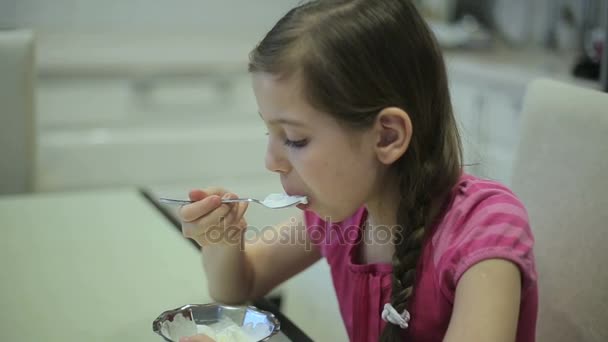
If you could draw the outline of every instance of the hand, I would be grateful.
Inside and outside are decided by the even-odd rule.
[[[221,203],[221,198],[239,198],[234,194],[232,194],[221,188],[209,188],[202,190],[192,190],[189,194],[190,199],[193,203],[182,206],[179,211],[179,215],[182,225],[182,232],[185,237],[192,239],[197,242],[200,246],[224,244],[225,245],[236,245],[240,246],[244,230],[248,227],[244,217],[248,206],[248,202],[230,203],[225,204]]]
[[[201,334],[199,335],[192,336],[188,337],[184,337],[180,338],[179,342],[214,342],[216,341],[206,335]]]

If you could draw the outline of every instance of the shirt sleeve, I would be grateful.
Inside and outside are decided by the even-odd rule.
[[[509,191],[498,189],[483,189],[470,196],[460,213],[459,218],[451,228],[450,234],[444,237],[450,240],[441,256],[438,268],[442,292],[453,302],[456,286],[464,273],[474,265],[484,260],[493,259],[502,259],[514,263],[520,270],[522,277],[522,295],[536,280],[536,275],[533,250],[534,240],[530,227],[527,213],[522,203]]]

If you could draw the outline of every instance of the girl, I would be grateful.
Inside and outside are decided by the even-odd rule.
[[[533,239],[524,207],[511,191],[496,182],[475,178],[462,171],[461,145],[451,105],[445,66],[439,48],[423,19],[410,0],[321,0],[304,3],[285,14],[251,53],[249,68],[260,115],[268,129],[267,169],[278,174],[287,194],[308,196],[302,218],[275,226],[282,236],[294,237],[306,230],[306,238],[295,243],[245,243],[247,204],[220,204],[220,197],[237,197],[219,188],[191,191],[190,198],[196,202],[180,209],[184,235],[200,243],[211,296],[219,302],[240,303],[263,295],[279,284],[324,257],[329,264],[340,309],[349,338],[354,341],[534,341],[537,309],[537,286],[533,252]]]

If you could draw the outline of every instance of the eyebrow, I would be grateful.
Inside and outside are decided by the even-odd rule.
[[[302,127],[306,125],[304,124],[306,123],[295,120],[280,118],[278,119],[273,119],[268,121],[269,124],[282,124],[296,126]],[[264,120],[261,113],[258,111],[259,116]]]

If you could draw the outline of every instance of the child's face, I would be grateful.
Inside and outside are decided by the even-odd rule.
[[[258,72],[253,74],[253,88],[261,116],[267,126],[269,138],[266,156],[266,168],[279,174],[283,188],[289,195],[307,195],[309,200],[309,209],[317,213],[321,218],[340,221],[350,216],[373,195],[380,175],[381,165],[376,159],[374,149],[375,137],[372,130],[356,132],[339,125],[334,118],[311,107],[305,100],[297,78],[279,79],[270,74]]]

